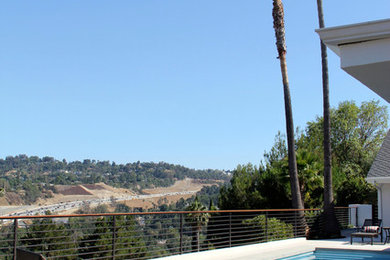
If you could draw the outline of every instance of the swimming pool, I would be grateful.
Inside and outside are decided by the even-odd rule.
[[[363,259],[361,260],[368,259],[390,259],[390,253],[388,252],[369,251],[365,250],[355,250],[333,249],[317,249],[314,251],[305,253],[284,258],[280,258],[279,260],[301,260],[318,259],[322,259],[326,260],[331,259]]]

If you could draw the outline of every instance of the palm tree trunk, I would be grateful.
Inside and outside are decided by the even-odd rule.
[[[331,151],[330,134],[331,130],[330,117],[329,92],[329,76],[328,71],[327,50],[325,44],[321,41],[321,49],[322,71],[323,93],[323,114],[324,121],[323,125],[324,137],[323,143],[324,149],[324,220],[320,223],[324,223],[321,232],[324,237],[340,237],[340,231],[334,211],[333,198],[332,176],[331,161]],[[322,4],[322,0],[317,0],[318,15],[319,23],[320,28],[324,28],[324,20]]]
[[[304,207],[302,201],[299,182],[298,175],[295,151],[294,126],[293,122],[291,100],[289,86],[286,61],[285,29],[284,28],[284,16],[283,5],[281,0],[273,0],[273,15],[277,49],[279,55],[281,71],[283,80],[284,98],[285,105],[286,127],[287,132],[288,154],[289,170],[291,191],[292,197],[292,207],[296,209],[303,209]]]
[[[330,115],[329,92],[329,78],[328,71],[327,50],[325,44],[321,41],[321,49],[322,71],[323,95],[323,113],[324,121],[323,125],[324,137],[323,143],[324,147],[324,207],[326,208],[330,207],[333,201],[332,177],[331,164],[331,153],[330,132],[331,128],[330,123]],[[318,13],[319,23],[320,28],[324,28],[324,21],[322,5],[322,0],[317,0]]]

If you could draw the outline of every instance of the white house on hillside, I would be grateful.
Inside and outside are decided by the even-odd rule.
[[[319,29],[317,32],[324,43],[340,57],[342,69],[372,90],[388,102],[390,103],[390,19],[376,21]],[[367,181],[375,185],[378,191],[378,217],[383,220],[383,226],[390,226],[390,130],[367,176]]]

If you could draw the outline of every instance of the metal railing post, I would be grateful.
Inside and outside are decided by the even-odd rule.
[[[18,219],[14,219],[14,233],[13,250],[13,259],[16,260],[17,254],[17,248],[18,232]]]
[[[355,211],[356,217],[356,227],[358,227],[358,222],[359,224],[358,219],[358,208],[357,206]]]
[[[266,239],[266,243],[268,240],[268,212],[266,212],[265,217],[265,229],[266,237],[265,235]]]
[[[232,245],[232,214],[230,211],[229,216],[229,247],[233,246]]]
[[[180,216],[180,254],[184,253],[183,252],[183,213],[181,213]]]
[[[294,214],[294,237],[298,237],[297,228],[297,212],[295,209]]]
[[[112,259],[115,259],[116,243],[116,219],[114,214],[112,224],[112,231],[113,229],[112,234]]]
[[[348,207],[348,225],[352,226],[351,216],[352,212],[350,207]]]

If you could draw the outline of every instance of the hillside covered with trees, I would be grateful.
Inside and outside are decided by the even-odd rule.
[[[7,192],[22,192],[25,203],[32,203],[40,197],[45,197],[50,196],[50,190],[55,192],[54,185],[62,185],[89,184],[103,182],[114,187],[126,188],[139,191],[145,188],[162,187],[173,185],[176,180],[181,180],[185,178],[197,179],[206,182],[210,180],[221,180],[226,181],[230,178],[225,172],[218,170],[200,170],[190,169],[183,166],[170,164],[163,162],[158,163],[148,162],[143,163],[139,162],[123,164],[117,164],[114,162],[90,160],[68,162],[65,160],[57,160],[51,157],[46,157],[40,158],[36,156],[19,155],[17,156],[9,156],[4,159],[0,159],[0,185]]]

